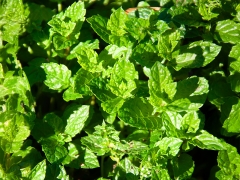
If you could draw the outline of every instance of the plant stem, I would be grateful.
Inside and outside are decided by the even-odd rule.
[[[105,176],[104,175],[104,160],[105,156],[101,156],[101,177]]]

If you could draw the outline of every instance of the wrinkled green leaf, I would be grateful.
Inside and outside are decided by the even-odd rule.
[[[77,134],[80,133],[90,115],[90,106],[86,105],[81,105],[83,106],[74,105],[76,106],[72,106],[65,110],[62,118],[63,118],[64,122],[65,120],[67,124],[65,128],[64,132],[72,137],[73,137]]]
[[[121,60],[120,60],[114,65],[110,79],[110,80],[107,86],[111,89],[112,93],[123,98],[127,98],[133,95],[132,94],[131,92],[136,88],[135,78],[136,79],[138,78],[138,74],[134,67],[134,65],[128,61],[123,59]]]
[[[45,179],[46,171],[46,160],[42,160],[44,161],[39,162],[32,170],[28,176],[29,179],[34,179],[36,178],[40,180],[44,180]]]
[[[172,137],[166,137],[162,139],[154,144],[154,147],[159,149],[158,151],[159,155],[164,156],[164,155],[170,158],[176,156],[180,150],[180,147],[183,141],[181,139]]]
[[[226,132],[231,133],[240,133],[240,129],[239,125],[240,121],[239,116],[240,118],[239,110],[240,106],[240,102],[238,99],[237,103],[232,105],[230,112],[228,116],[225,120],[223,124],[223,127]]]
[[[68,154],[66,158],[63,163],[68,165],[69,166],[77,169],[82,168],[90,168],[90,169],[99,167],[99,163],[98,162],[97,157],[93,152],[88,149],[82,147],[80,144],[73,142],[74,143],[69,143],[68,148],[69,153]]]
[[[205,66],[214,60],[214,59],[219,53],[221,49],[221,47],[213,43],[205,41],[196,41],[192,43],[191,43],[188,45],[182,46],[179,51],[179,53],[176,58],[176,69],[187,68],[192,68],[203,67]]]
[[[224,150],[226,149],[225,145],[223,141],[215,137],[206,131],[204,130],[200,130],[201,134],[198,135],[191,139],[190,143],[197,146],[202,149],[217,150]]]
[[[153,108],[151,104],[145,99],[141,98],[135,98],[127,101],[124,104],[120,109],[118,113],[118,117],[123,121],[135,127],[147,129],[161,129],[162,125],[162,119],[156,115],[153,114]]]
[[[238,43],[240,39],[238,35],[240,32],[240,27],[239,23],[235,23],[234,21],[228,19],[228,20],[219,21],[217,22],[216,31],[217,35],[216,33],[217,38],[219,35],[220,40],[226,43],[238,44],[236,43]]]
[[[60,141],[56,136],[50,136],[52,137],[45,138],[40,141],[41,146],[42,144],[42,149],[45,154],[45,155],[47,159],[50,163],[61,163],[67,155],[67,150],[64,146],[64,142]]]
[[[191,156],[187,154],[184,153],[179,156],[181,157],[175,157],[171,162],[171,163],[173,167],[174,177],[181,179],[186,179],[191,178],[192,174],[194,170],[194,161],[193,161]]]
[[[219,179],[237,179],[239,178],[240,170],[239,159],[240,161],[240,156],[235,147],[234,147],[230,145],[226,145],[227,149],[223,151],[219,151],[217,159],[218,163],[218,165],[220,168],[220,170],[216,173],[216,177]]]
[[[127,15],[126,14],[122,8],[119,8],[113,12],[110,17],[110,18],[107,23],[107,29],[110,30],[113,35],[121,36],[127,32],[124,30],[125,26],[125,23],[127,19]]]
[[[0,113],[0,146],[3,151],[9,153],[17,152],[22,146],[23,145],[23,141],[30,135],[31,130],[33,126],[33,122],[32,121],[29,117],[24,114],[14,111],[7,111],[3,113]]]
[[[166,85],[172,83],[172,78],[170,73],[168,69],[163,65],[159,62],[156,62],[152,68],[151,69],[151,70],[148,83],[150,95],[150,103],[154,106],[160,111],[162,106],[166,106],[168,102],[169,102],[167,93],[165,91]]]
[[[111,33],[110,32],[107,28],[107,19],[106,19],[99,15],[95,15],[87,19],[87,22],[89,22],[94,31],[106,42],[108,43],[109,41],[109,37]]]
[[[66,66],[62,64],[58,65],[57,63],[44,63],[40,66],[42,67],[46,74],[46,80],[43,82],[51,89],[61,91],[65,89],[69,86],[69,80],[71,76],[71,72]]]

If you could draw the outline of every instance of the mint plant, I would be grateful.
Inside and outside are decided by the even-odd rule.
[[[156,4],[161,8],[150,8],[151,2],[139,2],[135,10],[126,12],[123,8],[137,5],[134,0],[124,5],[124,1],[112,2],[104,1],[101,7],[105,6],[106,14],[100,11],[99,2],[89,1],[78,1],[68,5],[58,0],[58,11],[54,1],[45,2],[44,6],[26,1],[2,0],[0,4],[0,122],[0,179],[125,179],[129,180],[146,179],[212,179],[240,179],[239,135],[240,131],[239,70],[240,5],[238,1],[208,0],[189,1],[161,0]],[[206,156],[205,161],[201,162],[201,156]]]

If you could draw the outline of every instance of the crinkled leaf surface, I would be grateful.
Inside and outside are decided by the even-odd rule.
[[[150,20],[138,18],[129,18],[127,22],[126,20],[126,26],[127,30],[131,35],[133,37],[137,40],[140,41],[147,35],[147,31],[150,24],[149,21]]]
[[[131,93],[135,88],[136,90],[136,86],[135,79],[138,79],[138,72],[136,71],[134,66],[133,63],[132,63],[127,60],[121,59],[114,65],[111,76],[110,75],[110,80],[107,86],[111,89],[112,93],[123,98],[127,98],[133,95]]]
[[[235,44],[237,45],[233,46],[230,52],[229,56],[230,66],[229,65],[230,76],[228,78],[228,83],[229,81],[231,85],[231,89],[236,92],[240,92],[240,83],[239,79],[240,75],[240,71],[239,67],[240,63],[240,54],[239,47],[240,49],[240,44]]]
[[[44,161],[39,162],[32,170],[28,176],[29,179],[36,179],[36,178],[40,180],[44,180],[46,175],[46,160],[42,160]]]
[[[70,143],[68,145],[68,151],[69,151],[67,156],[64,161],[63,164],[66,164],[71,167],[79,169],[80,168],[90,168],[90,169],[99,167],[99,163],[97,159],[97,157],[93,152],[88,149],[81,146],[80,143],[75,141],[76,142]]]
[[[110,30],[113,35],[121,36],[127,32],[124,30],[125,26],[125,23],[128,17],[122,8],[119,8],[113,12],[110,17],[110,18],[107,23],[107,29]]]
[[[87,20],[90,24],[93,29],[104,41],[108,43],[109,41],[109,37],[111,33],[110,32],[107,28],[107,19],[102,17],[103,16],[97,15],[95,15],[87,19]]]
[[[159,62],[156,62],[151,69],[151,70],[148,83],[150,95],[150,103],[154,106],[161,111],[161,106],[165,106],[168,102],[168,96],[166,92],[164,90],[167,84],[169,84],[172,82],[172,78],[170,73],[168,69],[163,65]]]
[[[193,138],[192,139],[190,143],[199,147],[199,148],[213,150],[224,150],[226,149],[225,144],[223,141],[215,137],[206,131],[204,130],[199,131],[201,132],[201,133]]]
[[[115,113],[119,112],[118,111],[122,106],[125,101],[121,97],[117,97],[117,98],[103,102],[101,105],[103,109],[103,110],[110,114]]]
[[[240,133],[240,125],[239,127],[240,119],[240,114],[239,110],[240,106],[240,101],[238,100],[236,104],[233,104],[230,112],[228,116],[225,120],[223,124],[223,128],[229,133]]]
[[[88,148],[99,156],[103,155],[106,153],[107,153],[113,149],[117,149],[120,140],[119,139],[119,132],[115,130],[112,126],[108,125],[107,125],[103,122],[102,126],[99,125],[93,128],[96,130],[92,133],[94,134],[89,134],[88,136],[84,137],[81,138],[81,142]]]
[[[191,156],[185,153],[184,153],[179,156],[181,157],[176,157],[170,161],[173,167],[174,177],[176,177],[180,179],[186,179],[191,178],[192,174],[194,170],[194,161],[193,161]]]
[[[20,113],[16,111],[7,111],[3,113],[0,113],[0,146],[2,150],[8,153],[12,153],[18,151],[21,147],[23,145],[23,141],[30,135],[31,130],[33,126],[33,123],[29,117],[24,114]]]
[[[99,72],[103,71],[103,66],[102,68],[103,61],[101,61],[99,62],[98,54],[92,49],[86,47],[82,47],[79,51],[76,52],[76,57],[77,55],[78,62],[82,67],[84,69],[93,73],[95,72]]]
[[[42,144],[42,149],[45,154],[45,155],[47,159],[50,163],[61,163],[67,155],[67,150],[64,146],[64,142],[60,141],[57,136],[50,136],[52,137],[45,138],[40,141],[41,146]]]
[[[46,74],[46,80],[43,82],[51,89],[61,91],[65,89],[69,86],[69,80],[71,76],[71,72],[65,65],[61,64],[60,65],[56,63],[43,63],[41,66],[45,72]]]
[[[216,177],[219,179],[228,179],[226,178],[234,179],[238,179],[239,177],[240,169],[239,160],[240,162],[240,157],[239,153],[238,153],[236,148],[230,145],[226,145],[227,149],[222,151],[219,151],[217,159],[218,163],[218,165],[221,169],[216,173]]]
[[[64,166],[54,163],[53,164],[49,164],[47,167],[45,180],[50,180],[54,178],[55,179],[60,179],[69,180],[69,175],[67,175],[67,173],[64,167]]]
[[[179,53],[176,58],[176,69],[187,68],[192,68],[203,67],[205,66],[214,60],[214,59],[219,53],[221,49],[221,47],[211,42],[205,41],[196,41],[192,43],[191,43],[188,45],[187,45],[180,47]]]
[[[142,98],[136,98],[138,97],[129,100],[124,103],[124,104],[120,109],[118,113],[118,117],[123,121],[131,125],[139,128],[150,129],[161,129],[162,125],[162,119],[158,115],[154,115],[153,112],[153,108],[152,106],[146,99]]]
[[[217,36],[219,36],[222,41],[226,43],[229,43],[236,44],[240,41],[240,37],[238,35],[240,32],[240,27],[239,23],[237,23],[233,21],[228,19],[229,20],[218,21],[217,23],[216,30]]]
[[[66,120],[66,126],[64,132],[72,137],[73,137],[77,134],[80,133],[90,115],[90,107],[89,105],[85,105],[79,106],[80,105],[76,105],[68,108],[64,111],[63,117],[62,117],[65,122]]]
[[[154,144],[155,149],[156,147],[160,149],[158,151],[159,155],[164,156],[164,155],[170,158],[176,156],[179,151],[180,151],[180,147],[183,141],[181,139],[173,137],[164,137],[164,138]]]

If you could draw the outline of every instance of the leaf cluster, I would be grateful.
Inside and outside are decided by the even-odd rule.
[[[240,15],[240,5],[239,1],[208,0],[188,1],[170,0],[160,0],[158,4],[161,8],[156,11],[146,2],[140,2],[135,10],[128,13],[121,7],[127,6],[123,1],[114,8],[108,17],[94,12],[95,2],[90,1],[73,3],[57,13],[51,7],[52,1],[44,6],[19,0],[2,0],[0,4],[0,151],[0,179],[77,179],[76,173],[84,169],[97,174],[87,178],[136,180],[140,179],[193,179],[197,178],[200,165],[195,160],[194,152],[216,151],[215,162],[209,171],[209,177],[202,177],[213,179],[239,179],[240,169],[239,145],[237,141],[240,130],[240,103],[239,99],[240,85],[239,53]],[[113,7],[114,2],[104,2],[104,6]]]

